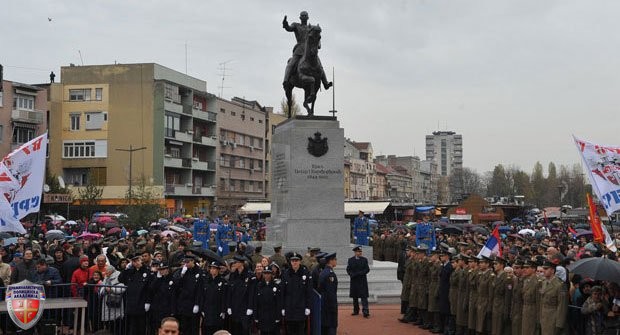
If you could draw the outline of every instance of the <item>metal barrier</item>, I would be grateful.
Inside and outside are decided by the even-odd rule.
[[[126,305],[125,295],[127,287],[121,284],[115,285],[85,284],[82,292],[83,297],[87,302],[88,306],[86,314],[86,331],[90,333],[101,331],[112,334],[126,334],[127,324],[127,318],[125,317]]]

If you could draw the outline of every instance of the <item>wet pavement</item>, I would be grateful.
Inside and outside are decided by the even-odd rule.
[[[338,335],[380,334],[385,335],[399,334],[416,335],[423,335],[432,334],[431,332],[421,329],[414,325],[401,323],[397,319],[401,317],[400,310],[400,305],[394,305],[370,304],[370,316],[367,320],[360,315],[355,316],[351,316],[352,310],[352,305],[339,305],[339,320]]]

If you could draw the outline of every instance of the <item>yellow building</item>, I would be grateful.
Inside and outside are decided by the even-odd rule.
[[[216,104],[215,97],[206,91],[206,82],[153,63],[129,64],[62,67],[61,72],[61,83],[50,84],[50,120],[49,124],[50,152],[48,166],[51,173],[62,177],[72,189],[83,187],[90,182],[103,187],[102,206],[118,206],[123,204],[130,185],[136,186],[142,180],[155,191],[157,197],[165,200],[167,211],[194,215],[202,211],[210,214],[214,204],[217,133],[216,122],[217,114],[212,111]]]

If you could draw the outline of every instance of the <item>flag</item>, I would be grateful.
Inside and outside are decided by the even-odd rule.
[[[501,241],[499,230],[499,225],[497,225],[487,240],[485,244],[476,257],[480,258],[482,256],[490,257],[492,254],[502,256]]]
[[[603,243],[604,239],[604,235],[601,227],[601,223],[596,210],[596,206],[593,201],[589,193],[587,193],[586,196],[588,204],[589,209],[590,225],[593,235],[594,241]]]
[[[34,213],[39,211],[42,199],[42,192],[45,174],[45,161],[47,149],[47,132],[24,144],[3,158],[0,164],[0,181],[2,196],[0,200],[0,231],[13,231],[24,233],[26,232],[18,220],[30,213]],[[13,179],[9,178],[9,174]]]
[[[608,216],[620,209],[620,146],[609,146],[591,143],[574,137],[576,146],[588,172],[588,176],[594,191],[603,204]]]
[[[571,227],[569,225],[568,230],[573,236],[573,238],[576,238],[577,236],[577,231],[576,231]]]
[[[617,248],[616,248],[614,240],[612,238],[606,228],[605,225],[601,225],[602,230],[605,238],[604,242],[607,248],[614,253],[617,252]]]

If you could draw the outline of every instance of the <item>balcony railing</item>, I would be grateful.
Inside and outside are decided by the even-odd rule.
[[[11,116],[12,121],[18,121],[39,124],[43,122],[45,115],[43,111],[34,110],[13,109]]]

